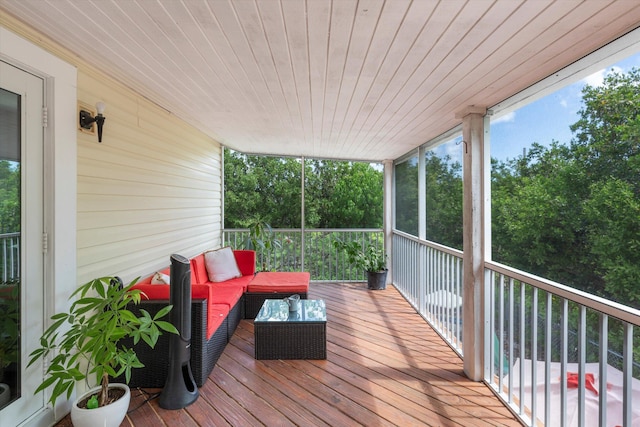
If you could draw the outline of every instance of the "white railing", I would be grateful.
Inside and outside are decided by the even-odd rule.
[[[449,344],[452,348],[462,356],[462,252],[431,242],[421,240],[416,237],[394,230],[393,241],[392,272],[394,285],[412,305],[435,329]]]
[[[20,232],[10,233],[0,234],[0,254],[1,258],[0,267],[0,279],[2,283],[19,281],[20,277]]]
[[[529,426],[640,426],[640,327],[640,311],[497,263],[487,262],[485,266],[485,333],[484,340],[485,380],[502,400]],[[393,241],[392,268],[394,285],[414,307],[462,357],[462,253],[458,251],[399,232],[394,230]]]
[[[528,425],[565,426],[571,425],[588,426],[631,426],[640,423],[640,363],[640,338],[636,326],[640,325],[640,311],[596,296],[495,263],[486,263],[485,280],[487,291],[486,317],[490,326],[485,332],[485,341],[493,343],[485,347],[485,359],[493,362],[485,365],[485,378],[498,394]]]
[[[263,270],[294,271],[310,271],[312,281],[366,281],[365,273],[348,264],[344,253],[335,249],[332,242],[337,239],[345,241],[356,241],[379,248],[383,248],[383,234],[381,229],[273,229],[273,238],[277,243],[270,252],[257,250],[258,264]],[[244,243],[249,235],[249,229],[225,229],[223,236],[224,244],[238,249],[244,247]]]

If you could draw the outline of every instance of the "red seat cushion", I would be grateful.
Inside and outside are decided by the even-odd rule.
[[[309,272],[259,272],[249,284],[247,288],[247,292],[266,293],[308,293],[310,274]]]
[[[207,330],[207,339],[210,339],[229,312],[231,306],[224,301],[231,298],[226,296],[222,298],[223,302],[217,301],[213,298],[212,289],[209,285],[203,285],[197,284],[192,286],[192,299],[206,299],[208,303]],[[144,293],[141,299],[158,300],[170,300],[170,285],[154,285],[142,283],[138,283],[132,289],[138,289]]]
[[[209,285],[213,286],[214,289],[217,289],[219,287],[233,287],[241,289],[242,293],[246,292],[248,285],[252,280],[254,276],[242,276],[242,277],[231,279],[223,282],[219,282],[215,283],[209,282]]]
[[[211,295],[211,299],[212,303],[217,304],[226,304],[230,309],[234,307],[242,297],[244,292],[241,286],[213,284],[209,284],[209,286],[212,290]]]
[[[222,323],[229,313],[229,307],[225,304],[208,304],[207,323],[207,341],[211,338],[218,328]]]

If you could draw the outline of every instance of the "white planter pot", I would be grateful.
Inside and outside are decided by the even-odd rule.
[[[10,389],[8,385],[4,383],[0,383],[0,409],[4,406],[9,402],[11,393]]]
[[[78,403],[88,396],[97,392],[101,387],[94,388],[77,399],[74,403],[71,410],[71,418],[74,427],[119,427],[125,416],[128,410],[130,401],[130,388],[125,384],[110,384],[108,388],[121,388],[125,390],[125,394],[118,400],[108,405],[94,409],[86,409],[78,407]]]

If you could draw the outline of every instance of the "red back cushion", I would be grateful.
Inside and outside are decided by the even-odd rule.
[[[202,253],[195,257],[190,260],[192,277],[195,283],[204,283],[208,282],[208,276],[205,263],[204,254]]]
[[[234,250],[234,255],[239,269],[243,276],[254,275],[255,271],[256,252],[252,250]],[[205,283],[209,281],[208,275],[205,262],[204,254],[200,254],[190,260],[191,265],[192,283]]]
[[[237,265],[243,276],[254,275],[255,273],[256,253],[252,250],[235,250],[234,253]]]

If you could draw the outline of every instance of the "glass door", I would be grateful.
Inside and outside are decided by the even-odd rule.
[[[34,391],[42,380],[42,365],[27,367],[29,353],[36,347],[43,330],[43,267],[44,263],[43,250],[43,79],[0,61],[0,425],[9,427],[20,424],[44,406],[43,394],[34,395]]]

